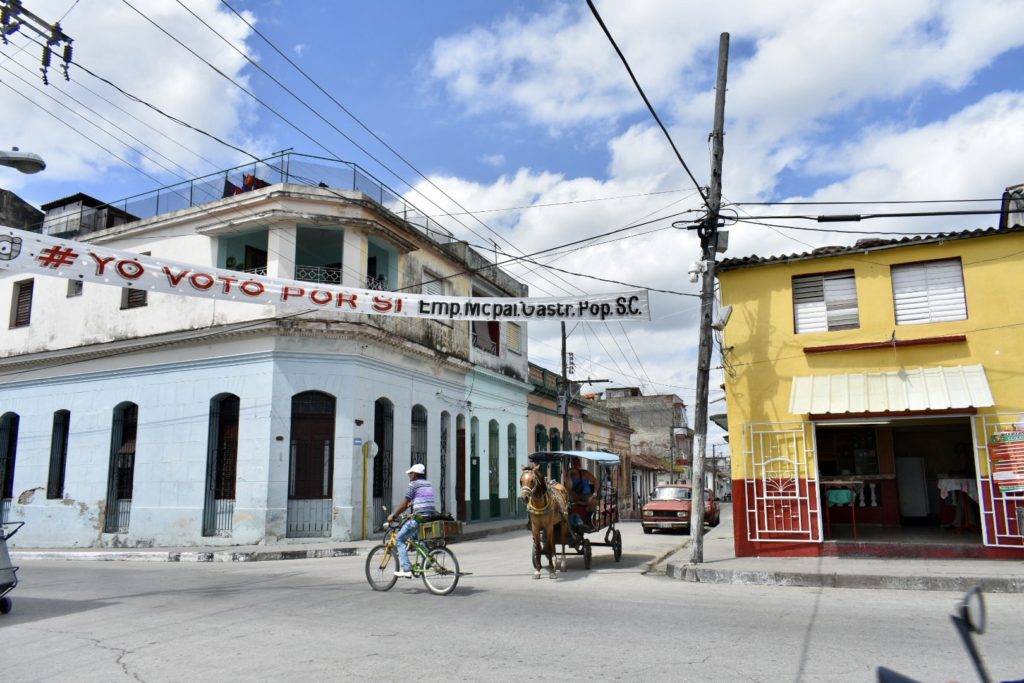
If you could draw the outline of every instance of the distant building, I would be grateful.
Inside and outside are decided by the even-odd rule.
[[[23,230],[38,231],[44,216],[43,212],[37,209],[14,193],[8,190],[0,189],[0,226],[5,226]]]
[[[634,387],[608,388],[599,402],[609,408],[618,408],[628,416],[632,432],[631,441],[632,453],[657,457],[665,464],[673,479],[687,479],[691,460],[693,430],[688,426],[683,399],[675,394],[644,395],[640,388]]]
[[[45,213],[40,231],[44,234],[60,237],[80,236],[140,220],[127,211],[105,203],[84,193],[75,194],[43,204],[40,209]]]
[[[1005,228],[1017,225],[1024,225],[1024,183],[1013,186],[1007,187],[1003,195],[1002,212],[1000,220],[1000,228]]]

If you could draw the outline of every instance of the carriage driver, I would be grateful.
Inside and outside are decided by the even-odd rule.
[[[589,471],[583,467],[580,457],[573,457],[570,462],[571,467],[567,475],[566,485],[570,492],[573,506],[585,506],[588,518],[592,518],[597,504],[597,495],[599,484],[595,476]],[[570,525],[574,527],[584,526],[584,520],[580,518],[579,513],[573,512],[570,517]]]
[[[406,470],[410,483],[402,503],[387,519],[389,523],[411,506],[413,515],[403,524],[396,537],[397,543],[397,550],[400,562],[400,570],[393,573],[398,578],[412,578],[412,574],[407,541],[417,534],[420,522],[436,515],[435,500],[435,494],[433,486],[425,477],[425,465],[418,463]]]

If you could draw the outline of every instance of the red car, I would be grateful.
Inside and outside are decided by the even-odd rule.
[[[644,533],[651,533],[656,529],[675,529],[690,530],[691,486],[687,484],[662,484],[656,488],[652,500],[642,507],[642,524]],[[713,527],[718,525],[720,520],[720,509],[711,492],[705,490],[705,524]]]

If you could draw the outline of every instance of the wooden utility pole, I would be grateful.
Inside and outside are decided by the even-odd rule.
[[[714,297],[715,260],[717,250],[719,214],[721,202],[722,164],[724,149],[724,115],[730,34],[722,33],[720,37],[713,133],[711,137],[711,171],[708,202],[708,213],[704,224],[698,231],[701,240],[702,258],[705,266],[702,283],[695,417],[695,433],[693,458],[690,525],[691,545],[691,563],[703,563],[704,501],[705,458],[707,443],[708,399],[713,338],[712,321]]]

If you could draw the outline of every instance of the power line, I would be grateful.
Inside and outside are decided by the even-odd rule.
[[[704,203],[708,204],[708,198],[683,158],[666,127],[645,93],[628,62],[599,13],[592,0],[587,0],[588,6],[623,64],[633,83],[648,109],[650,113],[661,129],[680,163],[695,186]]]
[[[914,232],[902,231],[860,230],[847,230],[831,228],[825,228],[787,225],[756,220],[755,217],[747,218],[739,217],[734,220],[739,222],[776,228],[809,232],[865,235],[894,236],[892,235],[915,236],[940,236],[946,233],[939,231]]]
[[[929,217],[972,215],[998,215],[1004,213],[1000,210],[965,210],[943,211],[901,212],[852,214],[827,214],[817,215],[795,214],[763,215],[754,215],[749,218],[760,220],[785,219],[813,221],[825,223],[830,222],[857,222],[865,220],[884,218]]]
[[[449,214],[435,214],[425,217],[430,218],[436,218],[450,216],[511,211],[519,211],[581,204],[608,201],[656,196],[685,192],[685,188],[678,189],[612,196],[587,198],[557,202],[538,203],[509,207],[482,209],[476,209],[472,211],[458,212],[453,212]],[[696,193],[690,192],[691,196]]]
[[[787,201],[765,202],[729,202],[728,206],[783,206],[787,205],[800,206],[839,205],[887,205],[967,203],[994,202],[1001,202],[1003,198],[999,198],[955,199],[894,200],[872,200],[856,201],[852,200],[840,201]]]

